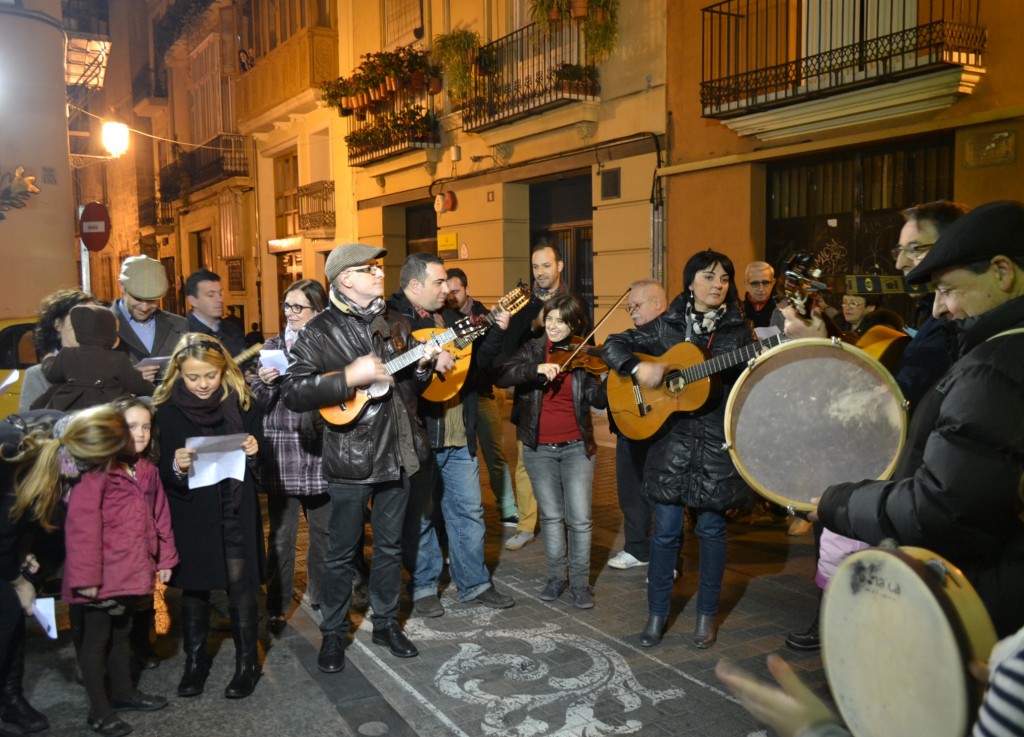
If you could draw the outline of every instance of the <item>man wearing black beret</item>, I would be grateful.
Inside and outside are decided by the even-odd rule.
[[[1024,506],[1019,491],[1024,465],[1024,291],[1024,202],[1007,201],[988,203],[968,213],[944,231],[936,244],[906,278],[911,283],[932,282],[935,290],[934,317],[953,320],[959,337],[959,359],[924,397],[911,422],[908,440],[891,481],[846,482],[826,489],[816,512],[825,527],[837,533],[875,545],[890,537],[899,544],[924,547],[937,552],[962,569],[983,600],[1001,638],[1024,626]]]

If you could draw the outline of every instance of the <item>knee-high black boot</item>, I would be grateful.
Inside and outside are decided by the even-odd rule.
[[[8,648],[8,652],[2,669],[0,687],[0,698],[2,702],[2,720],[16,725],[22,732],[29,733],[42,731],[50,727],[47,718],[33,707],[24,697],[22,685],[24,670],[24,620],[22,619],[12,636]],[[0,734],[9,734],[5,729]]]
[[[225,697],[233,699],[244,698],[252,694],[259,678],[262,673],[258,657],[258,607],[253,606],[240,609],[229,608],[236,654],[236,666],[234,676],[225,690]]]
[[[203,692],[208,673],[207,638],[209,628],[210,606],[208,601],[193,597],[182,597],[182,618],[183,648],[186,658],[185,669],[177,690],[178,695],[184,697],[196,696]]]

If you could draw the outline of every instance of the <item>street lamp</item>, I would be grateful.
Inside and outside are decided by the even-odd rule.
[[[127,151],[129,143],[129,128],[123,123],[112,121],[104,121],[102,125],[101,134],[101,139],[104,147],[112,158],[119,158]]]

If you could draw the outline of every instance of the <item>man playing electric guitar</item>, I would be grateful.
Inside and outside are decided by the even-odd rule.
[[[492,608],[508,608],[515,600],[494,588],[484,561],[484,522],[476,447],[478,396],[474,375],[489,368],[500,352],[509,318],[508,312],[500,310],[494,315],[495,323],[473,351],[467,380],[458,395],[443,403],[432,402],[420,397],[419,414],[425,424],[439,478],[431,480],[423,470],[414,485],[405,525],[406,565],[412,579],[413,613],[422,616],[439,616],[444,613],[438,597],[438,587],[443,565],[443,558],[433,524],[432,498],[439,498],[447,532],[451,575],[461,602],[474,601]],[[399,290],[389,300],[389,308],[407,319],[415,329],[437,328],[440,332],[463,317],[445,304],[449,289],[443,260],[430,254],[417,253],[409,255],[402,267]],[[450,369],[454,362],[449,351],[442,351],[436,367],[438,371]],[[437,484],[441,494],[432,494],[432,484]],[[417,539],[419,544],[414,552],[410,547]]]
[[[354,421],[344,425],[325,424],[322,465],[331,501],[330,540],[324,565],[321,596],[322,640],[317,666],[327,674],[342,671],[349,627],[348,611],[352,597],[352,581],[364,525],[364,510],[372,499],[373,557],[369,580],[369,595],[373,626],[373,642],[388,647],[398,658],[418,655],[415,645],[406,638],[397,621],[401,581],[401,531],[409,495],[409,478],[420,469],[419,454],[428,457],[423,431],[408,400],[429,386],[437,346],[426,344],[420,360],[391,376],[382,363],[402,353],[412,343],[409,321],[388,311],[383,296],[383,271],[379,262],[387,253],[385,249],[361,244],[348,244],[333,249],[324,268],[330,284],[329,306],[306,324],[292,346],[290,368],[281,388],[283,404],[294,412],[307,412],[353,400],[357,389],[380,383],[392,385],[396,388],[370,402]]]

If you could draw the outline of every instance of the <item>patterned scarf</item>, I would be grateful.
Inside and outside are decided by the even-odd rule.
[[[555,289],[545,290],[537,286],[536,281],[533,282],[532,287],[532,294],[545,303],[558,294],[566,293],[568,291],[564,281],[560,280],[558,285]]]
[[[711,335],[717,328],[718,324],[725,314],[728,305],[724,303],[714,310],[702,313],[695,310],[692,299],[686,302],[686,316],[687,324],[693,332],[698,335]]]
[[[222,402],[220,391],[214,392],[208,399],[202,399],[191,393],[185,386],[183,381],[178,381],[172,386],[171,397],[174,404],[185,416],[188,420],[198,427],[203,436],[212,436],[223,422],[228,434],[236,434],[245,432],[241,416],[238,394],[230,389],[227,396]],[[242,483],[233,478],[228,480],[233,506],[236,510],[240,507],[242,495]]]
[[[383,314],[386,310],[386,303],[382,297],[377,297],[365,308],[358,305],[339,291],[332,285],[329,294],[330,301],[337,308],[343,312],[355,315],[363,320],[367,323],[372,323],[375,318]]]

